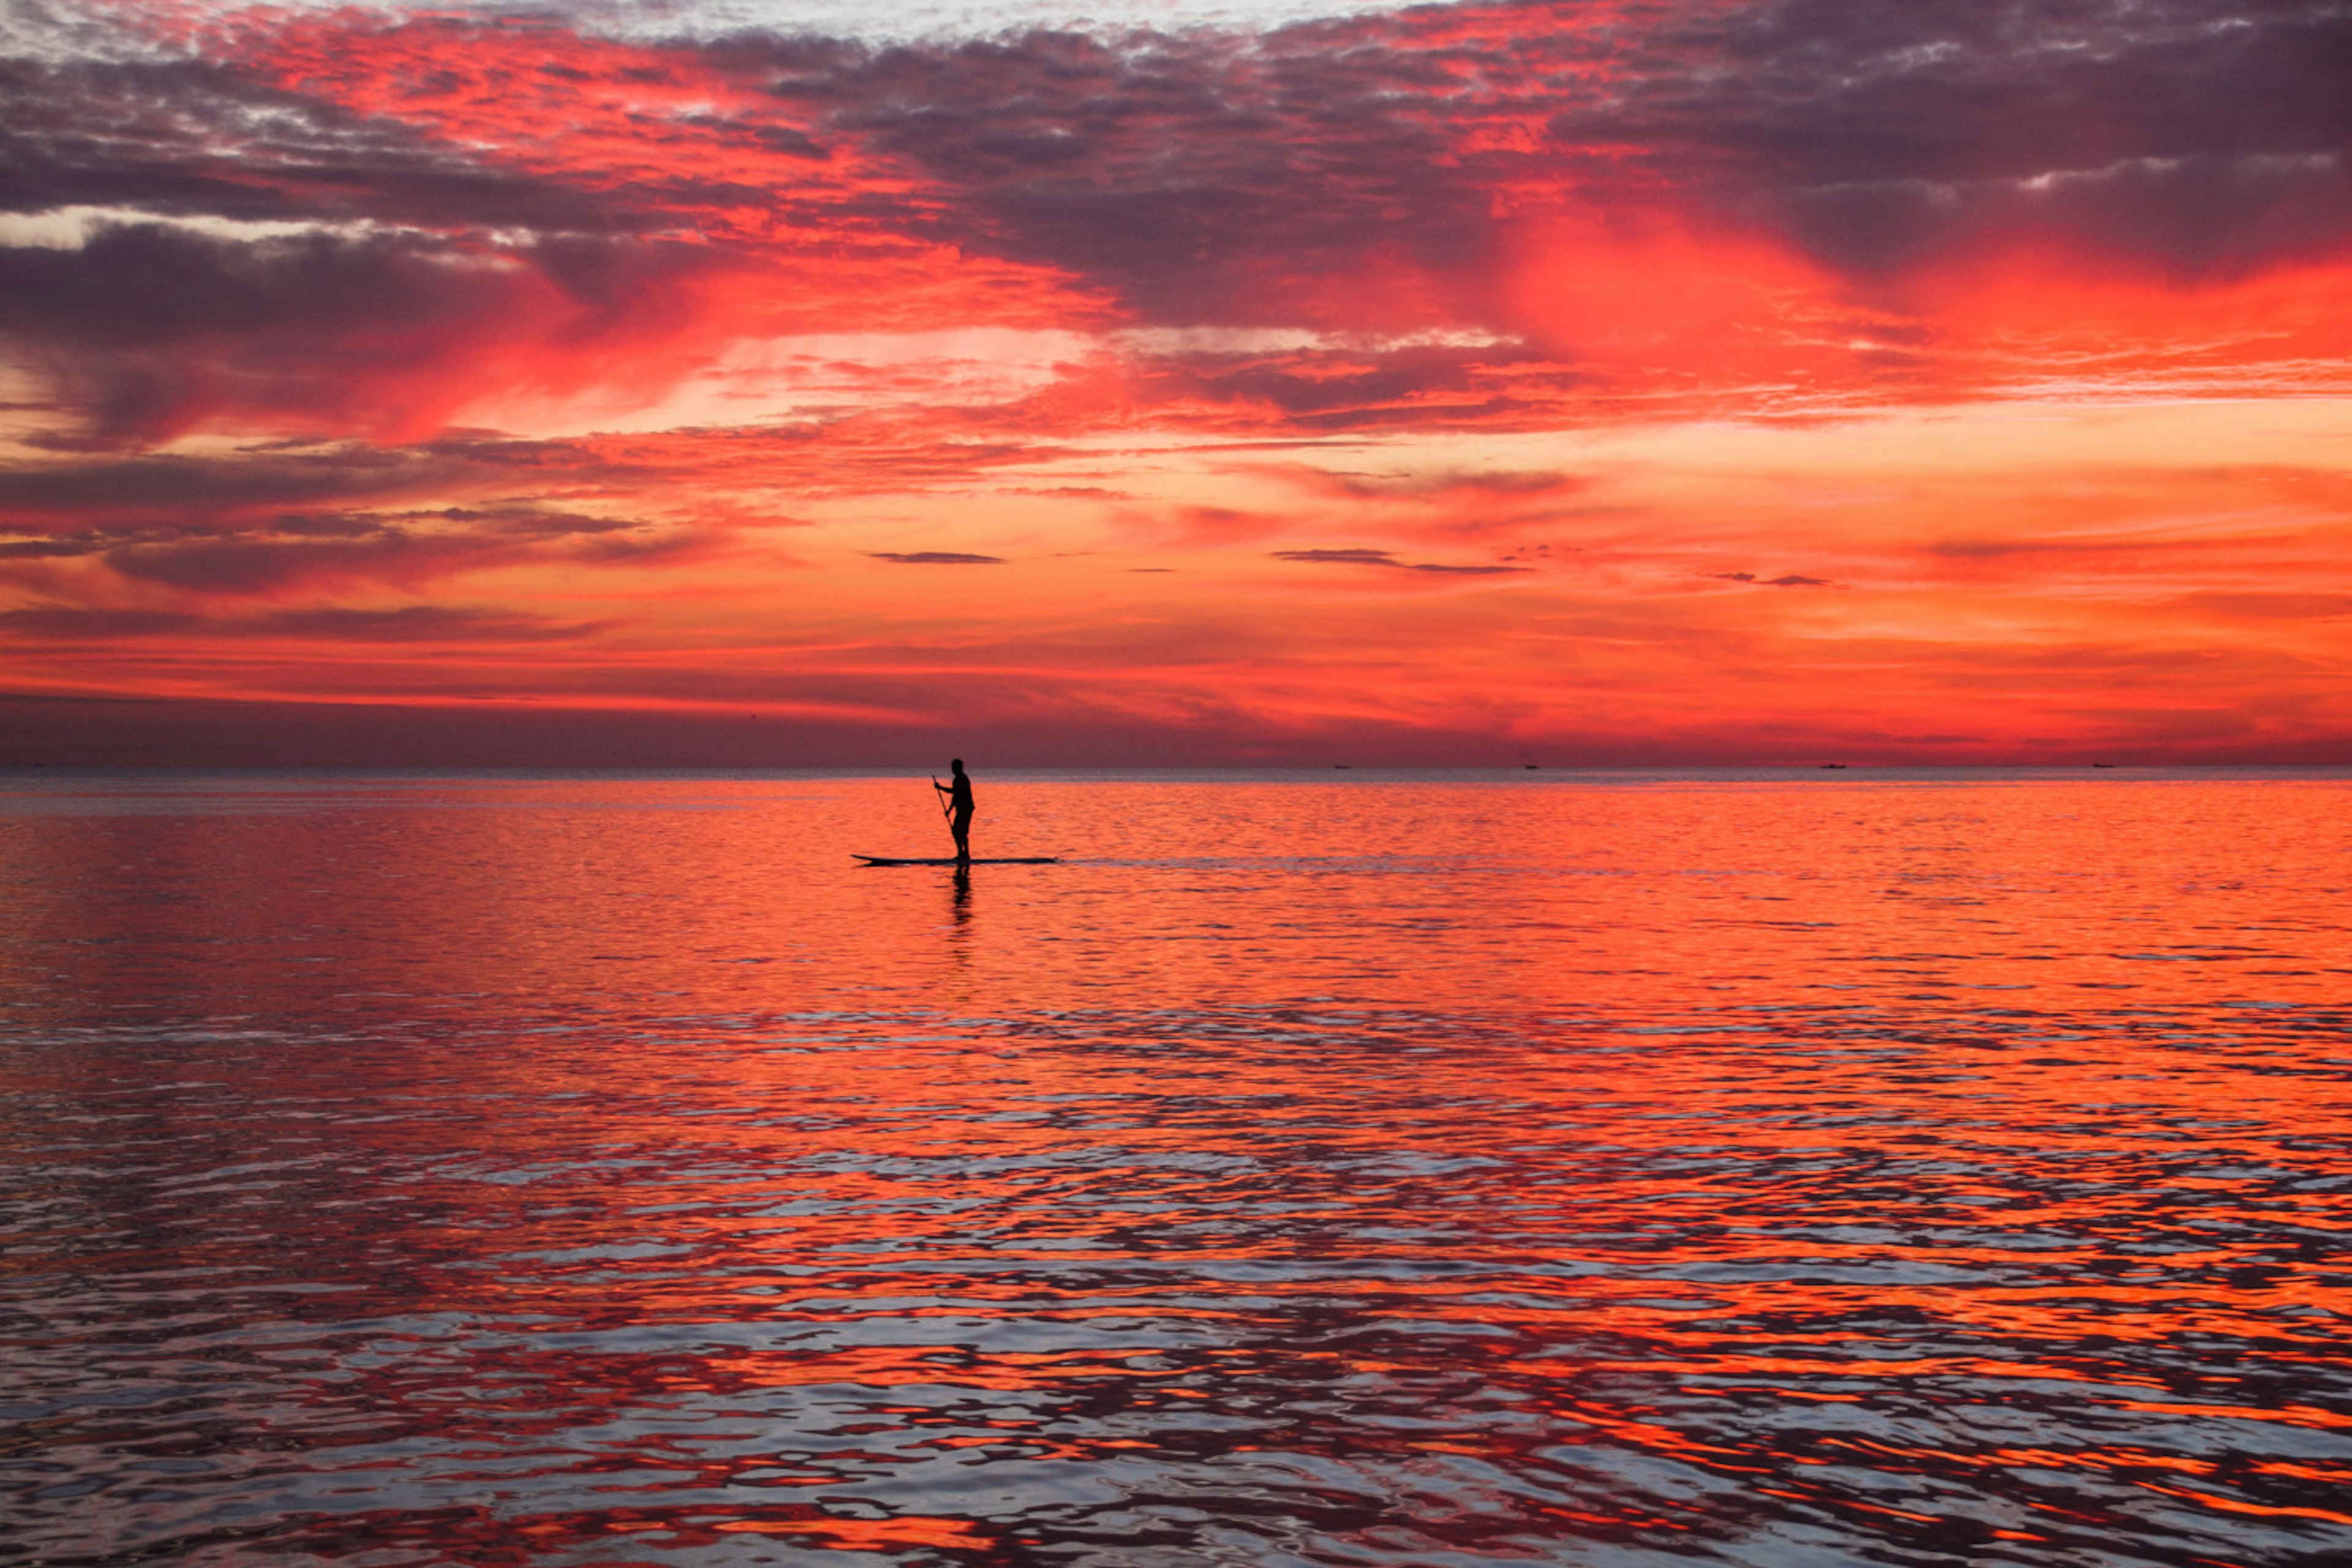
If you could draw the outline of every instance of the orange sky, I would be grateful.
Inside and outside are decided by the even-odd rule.
[[[12,716],[0,761],[597,760],[743,763],[900,762],[951,747],[998,762],[2352,761],[2352,163],[2346,19],[2322,6],[1689,4],[1457,6],[1318,16],[1307,4],[983,34],[944,12],[919,37],[794,30],[751,5],[627,28],[607,12],[154,8],[142,33],[62,11],[6,38],[23,83],[0,192],[0,698]]]

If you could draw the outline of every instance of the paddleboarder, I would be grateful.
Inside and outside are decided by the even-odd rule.
[[[942,807],[949,815],[950,827],[957,851],[956,859],[960,864],[971,860],[969,832],[974,811],[972,789],[961,758],[950,761],[951,782],[943,785],[934,775],[931,781],[935,789],[944,796]]]
[[[943,784],[935,775],[930,779],[954,838],[956,853],[953,857],[892,857],[858,854],[854,857],[869,867],[901,867],[953,866],[960,889],[971,866],[1057,864],[1058,856],[974,858],[970,849],[970,829],[974,812],[972,786],[961,758],[950,763],[951,779]]]

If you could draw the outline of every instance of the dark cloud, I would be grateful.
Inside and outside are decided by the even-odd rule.
[[[1486,258],[1508,211],[1496,191],[1614,198],[1666,183],[1780,205],[1832,248],[1879,250],[1909,230],[1949,227],[1952,195],[2066,173],[2033,196],[2053,216],[2155,224],[2141,242],[2207,244],[2250,216],[2329,192],[2337,220],[2352,132],[2352,16],[2325,0],[1779,0],[1663,8],[1595,20],[1588,5],[1435,7],[1248,34],[1055,33],[891,47],[756,33],[567,67],[568,36],[431,16],[398,28],[349,25],[344,49],[436,51],[453,99],[520,66],[551,87],[569,69],[582,102],[615,74],[740,84],[772,103],[681,119],[679,133],[822,163],[847,146],[917,163],[952,195],[949,204],[877,197],[870,215],[891,227],[914,223],[1115,282],[1150,315],[1234,320],[1233,262],[1288,259],[1286,279],[1305,287],[1326,258],[1388,250],[1443,274]],[[0,66],[0,208],[25,212],[83,203],[244,219],[372,220],[430,229],[615,238],[674,228],[680,207],[789,204],[796,192],[709,159],[638,164],[630,182],[530,172],[429,125],[366,114],[226,58]],[[2174,196],[2195,189],[2236,193],[2225,209],[2158,219]],[[524,135],[528,119],[478,128],[490,137]]]
[[[192,614],[148,610],[45,607],[0,612],[0,632],[45,640],[68,641],[110,641],[121,637],[180,634],[203,625],[203,617]]]
[[[1003,563],[1003,558],[989,555],[960,552],[926,551],[912,552],[867,552],[871,558],[906,564],[990,564]]]
[[[1130,383],[1131,395],[1160,405],[1213,405],[1272,412],[1310,427],[1341,429],[1412,420],[1443,419],[1450,409],[1494,412],[1502,401],[1480,372],[1497,359],[1516,358],[1514,352],[1412,346],[1373,352],[1355,350],[1303,351],[1276,355],[1243,355],[1198,353],[1151,356],[1138,363]]]
[[[2324,0],[1763,0],[1614,12],[1580,4],[1437,6],[1249,33],[1054,32],[891,46],[747,33],[707,45],[625,46],[581,37],[552,20],[283,18],[216,58],[0,62],[0,212],[87,206],[172,218],[324,225],[285,236],[142,221],[99,228],[80,248],[0,247],[0,335],[43,365],[97,439],[153,441],[222,413],[374,432],[428,427],[486,346],[514,342],[572,355],[683,330],[727,268],[797,247],[837,269],[870,242],[950,244],[966,256],[1038,265],[1106,295],[1133,321],[1389,328],[1514,321],[1508,278],[1544,220],[1656,209],[1776,226],[1830,266],[1865,276],[2003,237],[2039,236],[2187,273],[2242,268],[2352,244],[2352,14]],[[1137,397],[1264,407],[1310,428],[1510,420],[1516,405],[1478,374],[1492,352],[1392,348],[1342,359],[1192,358],[1141,368]],[[712,106],[634,119],[606,100],[617,86],[709,95]]]
[[[568,331],[594,333],[645,310],[647,295],[699,261],[686,247],[559,235],[496,245],[407,229],[348,231],[322,228],[246,237],[163,223],[100,222],[79,248],[0,248],[0,331],[97,347],[136,347],[206,335],[332,330],[346,338],[356,330],[420,334],[488,327],[495,314],[526,305],[534,286],[550,283],[582,316],[562,323]]]
[[[287,535],[258,530],[125,543],[105,551],[104,563],[121,576],[207,595],[270,595],[299,585],[372,581],[413,587],[455,574],[533,560],[594,565],[633,564],[696,553],[708,545],[709,537],[697,530],[647,530],[618,536],[595,528],[581,539],[560,528],[531,534],[497,526],[419,528],[392,519],[347,536]]]
[[[2194,269],[2343,243],[2352,233],[2352,14],[2327,3],[2224,4],[2222,0],[2047,0],[1985,5],[1956,0],[1805,0],[1735,13],[1719,37],[1727,72],[1690,84],[1663,132],[1721,162],[1724,194],[1773,207],[1825,257],[1849,266],[1884,266],[1988,229],[2030,226]],[[1569,137],[1596,128],[1591,115],[1554,122]]]
[[[419,534],[387,526],[362,537],[345,539],[284,539],[240,536],[130,544],[107,552],[106,563],[123,577],[211,595],[263,595],[298,584],[367,579],[417,583],[468,567],[493,563],[506,553],[474,536]]]
[[[584,560],[677,547],[688,531],[652,528],[640,521],[507,500],[471,507],[400,509],[398,503],[437,492],[513,493],[519,479],[544,463],[574,487],[614,471],[597,454],[568,444],[533,444],[447,442],[429,447],[384,448],[358,444],[264,444],[216,456],[110,458],[0,469],[0,531],[31,536],[0,542],[0,559],[107,555],[171,573],[208,551],[256,548],[289,562],[304,553],[320,562],[444,549],[459,541],[482,552],[556,552]]]
[[[1295,322],[1307,286],[1266,274],[1390,247],[1421,266],[1457,269],[1477,257],[1493,231],[1486,192],[1475,182],[1429,177],[1452,152],[1452,129],[1433,115],[1427,64],[1410,50],[1356,49],[1344,63],[1328,59],[1313,41],[1146,34],[1118,40],[1045,32],[931,47],[890,47],[835,58],[825,104],[831,122],[866,143],[925,168],[963,204],[941,221],[975,225],[1005,252],[1108,283],[1149,320]]]
[[[351,443],[291,450],[260,450],[217,457],[152,456],[0,468],[0,522],[36,527],[47,518],[177,520],[232,515],[331,500],[361,500],[422,491],[464,479],[469,464],[431,451],[384,449]]]
[[[483,346],[516,336],[559,332],[574,344],[635,331],[677,310],[669,296],[707,260],[675,244],[551,239],[528,246],[487,247],[405,231],[343,233],[321,231],[245,239],[152,222],[100,226],[79,248],[0,247],[0,336],[43,356],[101,436],[152,439],[211,414],[262,412],[346,427],[393,424],[449,395],[440,376],[456,374]]]
[[[1386,566],[1401,565],[1391,552],[1361,548],[1346,549],[1315,549],[1273,552],[1274,558],[1286,561],[1318,563],[1366,564]]]
[[[1795,574],[1787,574],[1770,579],[1760,579],[1753,573],[1739,572],[1712,574],[1716,580],[1781,587],[1802,587],[1832,585],[1829,580]]]
[[[0,516],[31,537],[0,542],[0,561],[42,562],[95,558],[118,577],[205,595],[271,595],[299,585],[373,581],[413,586],[462,571],[530,560],[593,565],[637,563],[699,552],[714,541],[708,530],[671,527],[518,503],[402,511],[273,511],[262,503],[292,496],[310,499],[364,489],[331,459],[289,472],[285,455],[261,454],[247,465],[233,459],[131,459],[0,477]],[[109,521],[44,533],[55,516],[110,512]],[[176,479],[184,492],[176,512],[166,503]]]
[[[2221,0],[1798,0],[1654,10],[1594,26],[1586,5],[1448,6],[1244,35],[1135,36],[1122,40],[1048,32],[950,46],[833,51],[779,74],[845,134],[923,165],[954,198],[930,218],[965,238],[1109,284],[1147,319],[1294,322],[1349,309],[1353,321],[1479,309],[1483,283],[1519,221],[1547,209],[1584,215],[1665,199],[1781,226],[1832,265],[1866,270],[2023,226],[2192,269],[2345,243],[2352,226],[2352,15],[2326,3],[2238,5]],[[1382,258],[1441,291],[1422,300],[1383,278]],[[758,47],[739,42],[732,63],[756,71]]]
[[[78,205],[135,208],[171,216],[215,216],[247,222],[372,220],[442,231],[505,229],[590,236],[667,227],[667,216],[644,200],[644,190],[618,191],[531,175],[401,120],[357,112],[326,96],[289,87],[234,58],[180,58],[134,61],[0,60],[0,210],[31,212]],[[347,39],[355,54],[380,42],[362,31]]]
[[[1490,575],[1520,574],[1533,570],[1528,567],[1508,565],[1456,565],[1430,563],[1410,563],[1399,560],[1391,552],[1360,548],[1342,549],[1315,549],[1273,552],[1274,559],[1309,563],[1370,565],[1431,574],[1467,575]]]

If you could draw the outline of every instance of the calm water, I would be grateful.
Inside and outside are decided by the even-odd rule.
[[[938,853],[945,835],[919,779],[8,775],[0,783],[0,1558],[40,1563],[438,1565],[1034,1564],[2341,1564],[2351,1560],[2352,775],[1880,775],[980,778],[982,852],[1068,855],[1059,867],[860,870],[850,853]]]

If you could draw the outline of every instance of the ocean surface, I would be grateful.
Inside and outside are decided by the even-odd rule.
[[[947,837],[921,778],[822,775],[0,774],[0,1562],[415,1567],[1034,1565],[2300,1565],[2352,1563],[2352,773],[1910,773],[978,774],[980,853],[1063,856],[1060,865],[865,869],[852,854],[942,854]]]

